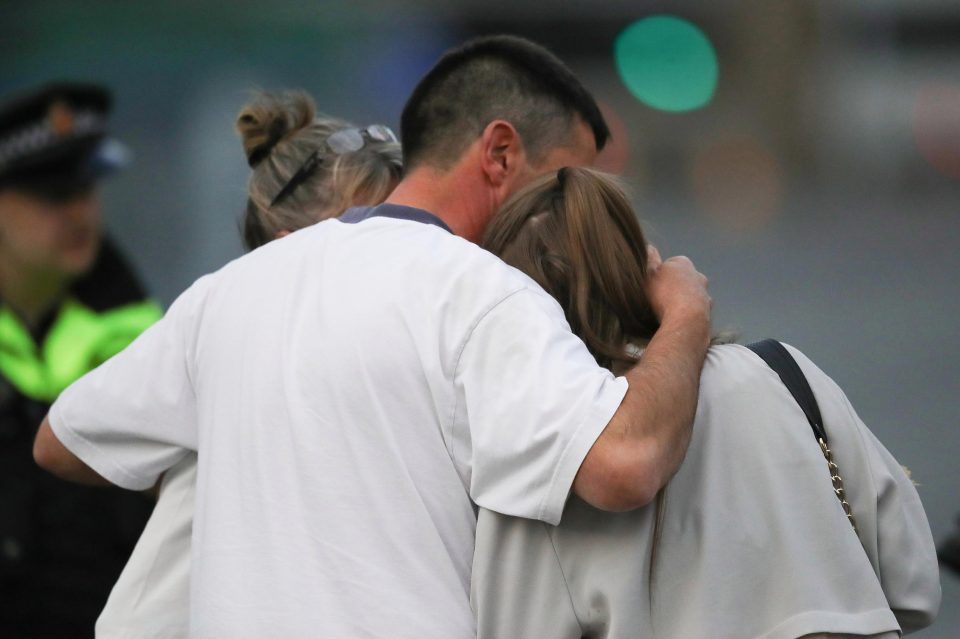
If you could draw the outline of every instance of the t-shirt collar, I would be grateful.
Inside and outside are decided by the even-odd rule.
[[[382,204],[372,207],[354,207],[349,209],[336,219],[347,224],[355,224],[374,217],[384,217],[414,221],[437,226],[451,233],[452,231],[445,222],[435,215],[425,210],[413,207],[391,204]]]

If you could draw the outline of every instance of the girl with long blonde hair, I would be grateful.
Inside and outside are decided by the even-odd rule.
[[[683,464],[652,505],[627,513],[602,512],[571,496],[559,527],[480,510],[471,590],[480,639],[534,637],[547,639],[730,638],[868,637],[890,639],[932,623],[940,601],[937,561],[929,527],[915,487],[897,462],[860,420],[837,385],[796,349],[788,347],[814,390],[858,527],[852,527],[834,491],[830,470],[800,408],[773,370],[743,345],[718,343],[709,350],[703,372],[692,441]],[[588,169],[567,168],[538,180],[506,204],[488,227],[483,245],[535,280],[559,302],[570,324],[600,364],[619,374],[643,357],[643,347],[657,327],[644,286],[650,267],[646,241],[627,196],[614,178]]]

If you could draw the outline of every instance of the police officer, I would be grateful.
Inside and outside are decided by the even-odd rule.
[[[34,431],[50,404],[69,383],[119,351],[162,314],[157,304],[147,298],[131,268],[101,231],[97,186],[101,178],[123,164],[123,147],[107,136],[107,117],[111,104],[110,93],[98,86],[58,82],[24,93],[0,104],[0,637],[92,637],[94,622],[149,513],[150,501],[142,495],[73,485],[56,479],[35,466],[31,453]]]

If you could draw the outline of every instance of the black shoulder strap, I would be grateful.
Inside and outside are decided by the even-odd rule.
[[[815,437],[822,440],[826,443],[827,439],[818,405],[811,389],[799,366],[795,360],[781,343],[772,339],[766,339],[746,346],[765,361],[770,368],[777,372],[786,387],[803,410],[813,430]]]

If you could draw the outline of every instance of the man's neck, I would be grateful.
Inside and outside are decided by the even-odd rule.
[[[486,223],[490,217],[491,203],[484,201],[487,196],[482,189],[478,189],[473,180],[465,179],[460,171],[455,170],[444,172],[421,166],[407,175],[388,198],[385,203],[419,208],[434,214],[446,223],[455,234],[473,242],[479,241]]]

